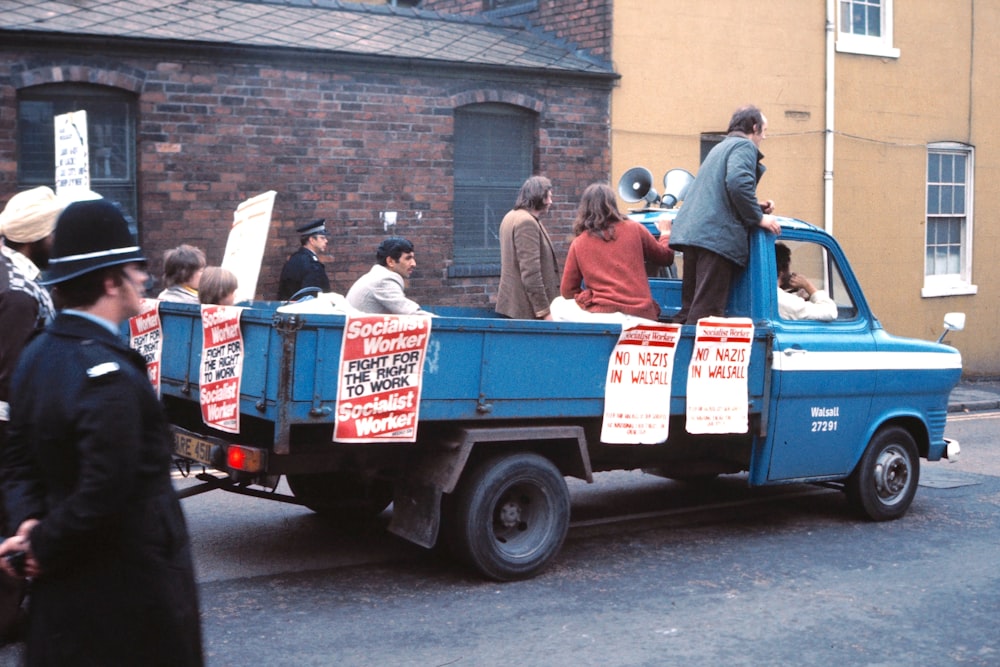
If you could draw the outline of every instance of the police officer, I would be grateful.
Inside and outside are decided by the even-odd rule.
[[[146,280],[145,260],[118,208],[104,200],[71,203],[59,216],[45,284],[53,286],[54,299],[63,308],[51,325],[26,346],[14,374],[7,446],[0,455],[4,499],[16,534],[0,544],[0,566],[8,573],[32,577],[26,655],[28,665],[202,665],[200,623],[190,544],[182,511],[170,478],[172,443],[164,413],[150,383],[142,357],[128,347],[118,333],[123,322],[139,313]],[[23,553],[22,568],[6,557]]]
[[[328,241],[328,234],[325,228],[325,219],[317,219],[295,230],[300,234],[301,248],[289,257],[282,270],[280,277],[278,295],[278,300],[287,300],[300,290],[307,287],[317,287],[323,292],[330,292],[330,283],[324,266],[318,257],[318,253],[325,252]]]

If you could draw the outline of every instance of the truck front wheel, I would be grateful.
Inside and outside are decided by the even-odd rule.
[[[560,550],[568,530],[570,510],[569,493],[564,477],[551,461],[541,456],[530,453],[515,453],[484,461],[463,478],[449,504],[453,512],[451,529],[452,547],[455,553],[487,577],[500,581],[530,578],[543,569]]]
[[[899,518],[906,513],[914,497],[919,479],[919,458],[916,445],[911,434],[901,427],[887,427],[876,432],[855,469],[847,481],[845,487],[849,501],[853,507],[863,515],[875,521],[884,521]]]

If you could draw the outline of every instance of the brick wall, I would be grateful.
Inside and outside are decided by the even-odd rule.
[[[58,81],[79,81],[115,85],[136,93],[138,105],[137,144],[141,241],[156,274],[164,251],[184,241],[204,247],[211,263],[220,263],[233,213],[239,202],[270,189],[278,192],[257,292],[273,299],[282,263],[299,246],[294,228],[315,217],[326,217],[331,236],[326,263],[334,291],[343,292],[374,260],[374,248],[385,235],[377,213],[381,210],[399,210],[397,233],[414,241],[418,265],[409,293],[424,304],[483,306],[494,300],[498,277],[446,278],[452,255],[452,120],[454,107],[479,100],[522,105],[540,111],[538,170],[553,179],[556,204],[547,222],[563,256],[577,198],[588,182],[609,177],[608,89],[601,86],[506,78],[497,81],[432,71],[375,69],[335,61],[278,63],[272,58],[241,62],[137,54],[110,58],[55,53],[50,50],[44,54],[0,57],[0,200],[6,201],[16,188],[16,88]]]
[[[527,13],[516,15],[527,19],[533,24],[555,34],[561,39],[575,44],[592,53],[606,58],[610,57],[612,30],[613,0],[537,0],[537,8]],[[426,10],[460,14],[478,14],[483,12],[484,0],[423,0],[419,8]]]

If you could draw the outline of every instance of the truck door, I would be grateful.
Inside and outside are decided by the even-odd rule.
[[[789,319],[791,307],[779,307],[776,282],[772,307],[774,341],[771,374],[770,422],[765,450],[770,449],[766,476],[767,481],[843,476],[848,473],[853,462],[857,443],[865,436],[877,370],[867,367],[866,360],[875,349],[869,314],[855,280],[835,243],[826,236],[798,241],[792,233],[779,240],[791,249],[791,270],[807,279],[836,303],[836,316],[834,320]],[[757,476],[764,471],[757,467]],[[811,301],[822,300],[821,295]]]

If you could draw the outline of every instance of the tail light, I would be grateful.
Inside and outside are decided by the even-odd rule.
[[[227,466],[232,470],[251,473],[256,473],[263,472],[266,467],[266,450],[241,445],[229,444],[227,454]]]

